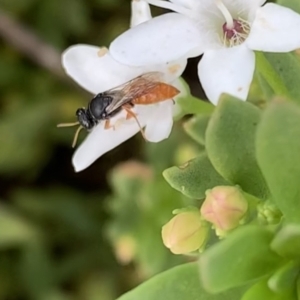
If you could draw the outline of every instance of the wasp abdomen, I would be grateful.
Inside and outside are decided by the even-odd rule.
[[[152,88],[151,89],[141,96],[138,97],[133,100],[132,103],[137,104],[148,104],[155,103],[167,100],[167,99],[171,99],[173,98],[181,92],[176,88],[171,85],[170,85],[163,83],[159,83]]]

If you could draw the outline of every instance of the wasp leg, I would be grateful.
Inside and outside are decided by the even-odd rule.
[[[144,131],[140,124],[140,123],[137,118],[135,113],[129,109],[133,107],[130,105],[123,105],[122,107],[127,113],[126,119],[134,118],[138,125],[140,129],[140,131],[144,139],[147,141],[147,140],[145,136]]]
[[[130,118],[134,118],[133,117],[130,113],[129,115],[127,111],[126,120],[132,119]]]
[[[110,120],[108,119],[109,120],[105,120],[104,129],[107,129],[105,130],[112,128],[114,129],[112,130],[115,130],[115,126],[110,124]]]

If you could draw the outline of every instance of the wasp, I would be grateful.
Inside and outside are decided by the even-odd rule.
[[[79,108],[76,112],[77,122],[71,123],[58,124],[57,127],[66,127],[79,125],[74,137],[72,147],[75,147],[78,136],[81,129],[91,130],[102,121],[105,121],[104,128],[108,129],[115,126],[110,126],[110,119],[124,109],[126,112],[126,119],[134,118],[138,125],[142,134],[145,139],[144,133],[136,115],[131,109],[136,105],[148,105],[171,99],[181,92],[173,86],[163,82],[163,73],[157,72],[150,72],[139,76],[119,86],[98,94],[89,101],[87,108]]]

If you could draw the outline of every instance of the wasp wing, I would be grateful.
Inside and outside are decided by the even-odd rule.
[[[154,87],[155,87],[158,82],[163,82],[163,73],[159,72],[150,72],[139,76],[122,85],[107,91],[104,94],[113,96],[113,100],[110,105],[109,104],[106,109],[107,115],[119,108],[125,104],[130,102],[146,93]]]

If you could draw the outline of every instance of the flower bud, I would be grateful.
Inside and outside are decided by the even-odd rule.
[[[177,254],[184,254],[192,252],[202,247],[205,243],[207,239],[208,233],[208,227],[206,224],[206,222],[201,220],[201,216],[198,210],[193,210],[181,213],[180,213],[173,217],[168,223],[163,226],[162,231],[162,237],[164,245],[169,248],[172,253]]]
[[[267,201],[260,203],[257,207],[258,217],[258,221],[262,224],[266,225],[267,224],[277,224],[281,221],[282,215],[282,213],[275,204],[269,201]]]
[[[125,236],[120,236],[114,243],[114,248],[116,256],[119,262],[125,265],[129,263],[134,259],[136,252],[136,241],[132,236],[128,235],[123,235]]]
[[[202,217],[213,224],[217,230],[223,231],[227,231],[233,229],[238,226],[241,220],[244,216],[247,211],[248,207],[248,203],[244,196],[239,188],[230,186],[218,186],[206,192],[206,198],[202,205],[201,210]]]

